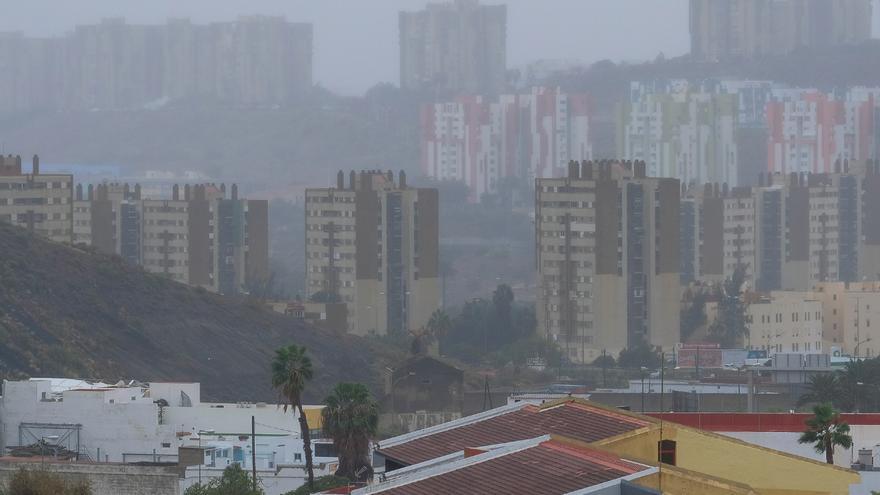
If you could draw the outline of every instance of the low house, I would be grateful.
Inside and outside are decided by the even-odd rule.
[[[527,440],[547,435],[562,437],[587,447],[610,453],[628,461],[658,468],[659,472],[646,487],[656,489],[662,488],[663,493],[750,493],[843,495],[849,493],[849,485],[859,483],[859,475],[853,471],[752,444],[733,438],[577,399],[566,399],[538,406],[526,403],[517,403],[380,442],[375,452],[376,470],[388,478],[396,471],[412,466],[454,458],[471,449]]]

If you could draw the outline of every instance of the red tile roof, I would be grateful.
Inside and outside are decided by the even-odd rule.
[[[392,487],[378,492],[390,495],[452,494],[457,493],[480,494],[524,493],[535,495],[554,495],[567,493],[617,479],[649,469],[649,467],[628,462],[610,454],[571,445],[554,440],[549,440],[528,448],[467,465],[405,484]]]
[[[548,434],[553,434],[588,443],[618,435],[650,425],[652,421],[578,402],[574,401],[548,407],[526,405],[518,409],[456,427],[454,426],[398,443],[383,448],[380,441],[379,454],[405,465],[415,464],[461,451],[468,447],[479,447],[506,443],[533,438]]]

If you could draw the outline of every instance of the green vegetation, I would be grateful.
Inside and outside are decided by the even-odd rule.
[[[742,297],[742,290],[746,274],[744,267],[740,266],[735,269],[731,277],[725,280],[723,284],[716,288],[715,293],[718,303],[718,312],[717,319],[709,326],[709,335],[725,348],[741,347],[743,337],[748,336],[748,331],[746,310],[747,306]]]
[[[618,358],[617,363],[619,367],[627,369],[639,369],[643,367],[650,369],[658,369],[661,364],[661,349],[658,347],[653,347],[641,341],[639,344],[629,349],[626,348],[622,350]]]
[[[852,446],[852,438],[850,434],[850,428],[848,424],[840,420],[839,414],[830,403],[817,404],[813,409],[814,416],[806,421],[807,429],[799,438],[799,444],[813,444],[815,450],[819,453],[825,453],[827,464],[833,464],[834,448],[840,446],[847,449]]]
[[[400,360],[398,353],[369,339],[328,334],[295,319],[269,311],[245,298],[224,297],[180,284],[130,265],[119,257],[104,255],[91,250],[54,244],[0,221],[0,363],[0,373],[10,379],[29,376],[70,376],[93,377],[112,383],[121,380],[177,381],[188,380],[201,382],[203,400],[271,401],[274,397],[267,363],[277,348],[292,341],[309,348],[311,360],[321,369],[302,398],[308,402],[318,402],[340,381],[360,381],[374,390],[381,389],[383,366]]]
[[[487,362],[497,367],[508,365],[523,366],[529,357],[543,357],[553,367],[558,367],[562,359],[557,348],[535,333],[537,324],[533,305],[517,304],[512,291],[508,285],[500,284],[494,292],[492,300],[478,299],[467,302],[451,320],[448,332],[441,339],[441,353],[471,364],[483,364]]]
[[[308,485],[304,485],[293,491],[287,493],[286,495],[308,495],[312,493],[317,493],[339,487],[348,485],[351,483],[349,479],[333,475],[321,476],[315,480],[314,488],[310,489]]]
[[[238,464],[234,464],[225,468],[221,477],[213,479],[206,484],[190,486],[184,493],[184,495],[264,495],[265,491],[258,487],[254,488],[253,479],[248,472],[244,471]]]
[[[305,347],[293,344],[277,350],[275,357],[271,364],[272,376],[272,386],[278,391],[279,403],[283,404],[283,409],[285,413],[290,408],[295,408],[298,414],[299,427],[303,442],[308,478],[307,483],[310,488],[314,488],[313,461],[309,426],[303,407],[303,396],[306,384],[313,376],[312,364]]]
[[[377,404],[366,387],[357,383],[339,383],[325,400],[325,407],[322,411],[324,434],[333,440],[339,459],[339,466],[335,475],[357,481],[365,481],[373,477],[370,455],[370,440],[376,436],[378,428],[379,409]]]
[[[845,370],[815,375],[811,378],[806,391],[799,399],[798,405],[829,403],[839,410],[846,412],[875,412],[880,411],[880,358],[872,358],[852,361],[846,364]]]
[[[38,470],[29,470],[21,469],[14,474],[6,487],[0,488],[0,495],[92,495],[91,485],[86,481],[76,483],[67,481],[55,474],[48,471]]]

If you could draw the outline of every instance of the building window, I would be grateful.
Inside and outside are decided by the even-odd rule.
[[[676,442],[672,440],[661,440],[658,444],[658,460],[662,463],[674,466],[676,465]]]

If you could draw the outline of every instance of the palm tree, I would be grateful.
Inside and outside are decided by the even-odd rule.
[[[357,383],[339,383],[325,400],[325,407],[322,411],[324,433],[333,439],[339,460],[339,465],[336,475],[346,477],[352,480],[361,481],[368,479],[372,476],[369,445],[370,439],[375,436],[378,428],[378,405],[364,385]]]
[[[849,449],[852,445],[852,438],[850,434],[850,428],[848,424],[840,420],[839,414],[830,403],[824,403],[815,406],[813,410],[814,416],[806,421],[807,429],[799,439],[799,443],[806,444],[813,444],[815,449],[819,453],[825,453],[827,464],[833,464],[834,447],[839,446]]]
[[[448,314],[443,309],[438,309],[432,313],[425,327],[429,335],[427,344],[429,348],[434,343],[440,344],[439,343],[452,328],[452,321]]]
[[[306,355],[306,347],[293,344],[276,350],[276,354],[271,366],[272,370],[272,386],[278,390],[279,402],[283,404],[284,413],[290,408],[297,410],[299,418],[299,425],[302,437],[308,474],[308,484],[311,490],[314,484],[313,463],[309,428],[302,404],[302,396],[306,382],[312,378],[313,374],[311,359]]]
[[[840,378],[836,372],[832,373],[818,373],[811,376],[807,388],[807,392],[800,397],[797,405],[830,403],[835,405],[839,405],[841,397],[841,388],[842,384]]]

